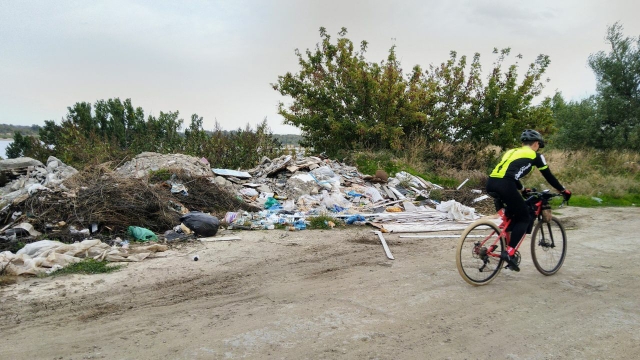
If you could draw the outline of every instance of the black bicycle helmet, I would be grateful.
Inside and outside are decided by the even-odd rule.
[[[542,135],[537,131],[529,129],[523,131],[520,138],[521,142],[532,141],[530,142],[536,141],[540,142],[539,143],[539,148],[544,148],[544,141]]]

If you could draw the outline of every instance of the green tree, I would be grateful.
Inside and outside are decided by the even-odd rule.
[[[214,166],[238,168],[255,166],[262,156],[272,157],[280,155],[281,145],[273,136],[265,119],[253,130],[248,124],[245,129],[229,132],[223,131],[216,122],[216,129],[211,136],[203,129],[203,118],[193,113],[190,125],[183,134],[180,132],[183,122],[178,112],[160,112],[158,117],[150,115],[145,119],[144,111],[140,108],[134,108],[129,98],[124,101],[116,98],[107,100],[99,100],[94,103],[80,102],[68,107],[68,112],[59,125],[51,120],[45,121],[45,126],[39,129],[39,138],[15,132],[14,141],[8,148],[10,157],[29,156],[44,162],[52,154],[75,168],[116,160],[120,161],[127,156],[132,157],[144,151],[163,153],[185,153],[196,156],[205,156],[211,160]]]
[[[203,118],[198,116],[197,114],[192,114],[190,123],[189,127],[185,129],[185,136],[184,147],[185,153],[190,155],[197,156],[203,156],[203,152],[207,138],[207,135],[203,128]]]
[[[31,151],[33,143],[31,136],[23,136],[20,132],[16,131],[14,134],[12,143],[9,144],[6,149],[6,154],[9,159],[16,158],[24,156],[28,156],[27,154]]]
[[[558,129],[557,133],[552,137],[554,145],[560,148],[576,150],[588,147],[601,148],[605,148],[604,139],[601,135],[600,123],[598,115],[596,97],[592,96],[579,101],[566,102],[559,92],[553,96],[551,108],[553,113],[554,121]]]
[[[356,50],[352,41],[345,37],[347,31],[343,27],[337,40],[334,44],[325,28],[320,28],[321,43],[317,45],[315,51],[307,50],[304,55],[300,51],[295,50],[302,70],[296,74],[288,73],[279,77],[273,88],[285,96],[291,97],[292,103],[287,106],[280,102],[279,113],[285,118],[284,122],[298,127],[302,134],[301,145],[332,154],[360,147],[382,148],[399,147],[399,137],[403,132],[401,126],[402,117],[414,115],[405,111],[406,99],[402,70],[395,54],[395,49],[391,48],[386,62],[375,64],[366,62],[364,57],[368,44],[364,40],[360,45],[360,51]]]
[[[403,150],[410,141],[419,137],[425,138],[428,143],[442,142],[454,144],[468,142],[510,146],[516,143],[523,128],[535,128],[547,134],[554,130],[549,98],[534,106],[533,99],[539,95],[544,85],[542,78],[550,62],[548,56],[540,55],[529,66],[522,80],[518,81],[520,54],[505,72],[501,67],[511,52],[509,48],[494,52],[498,57],[484,87],[482,82],[480,55],[476,53],[468,67],[466,55],[459,57],[453,50],[448,60],[439,66],[430,66],[425,72],[417,64],[406,80],[394,46],[390,49],[387,59],[379,64],[366,62],[364,55],[368,44],[363,40],[359,51],[354,50],[354,44],[346,37],[346,28],[340,31],[337,41],[332,42],[325,28],[320,28],[321,43],[316,46],[315,51],[307,50],[304,55],[296,50],[301,70],[295,74],[289,72],[279,78],[273,89],[292,99],[290,104],[279,103],[279,111],[286,123],[298,127],[302,133],[301,145],[334,155],[340,151],[358,148]]]
[[[609,52],[600,51],[589,56],[589,65],[596,75],[597,83],[597,104],[599,121],[591,124],[599,127],[599,144],[605,148],[621,148],[640,149],[640,37],[624,37],[621,23],[616,23],[607,29],[606,41],[610,48]]]

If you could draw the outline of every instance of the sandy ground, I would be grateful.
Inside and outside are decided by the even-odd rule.
[[[0,359],[637,359],[640,355],[640,254],[640,208],[583,209],[571,207],[558,211],[568,228],[569,253],[561,271],[550,278],[539,274],[531,262],[528,246],[523,247],[522,271],[516,274],[505,269],[491,284],[481,287],[470,286],[458,275],[454,255],[457,238],[431,239],[400,238],[400,234],[385,234],[395,260],[386,259],[380,242],[369,227],[355,227],[342,231],[264,231],[236,233],[243,240],[188,244],[164,253],[164,257],[129,264],[117,273],[27,279],[0,289]],[[201,259],[195,263],[191,257],[197,253]]]

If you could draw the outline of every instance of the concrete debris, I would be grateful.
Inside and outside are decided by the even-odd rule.
[[[5,176],[8,181],[0,190],[0,207],[4,208],[7,204],[19,202],[40,191],[56,190],[60,189],[64,191],[67,190],[63,184],[64,181],[78,172],[75,168],[68,166],[55,157],[49,156],[46,166],[39,161],[28,157],[4,160],[0,160],[0,173]]]
[[[162,169],[181,169],[192,176],[211,176],[211,169],[206,160],[200,159],[192,156],[181,154],[162,154],[151,152],[143,152],[130,161],[115,169],[116,174],[125,178],[133,177],[138,178],[149,176],[150,171],[158,171]]]

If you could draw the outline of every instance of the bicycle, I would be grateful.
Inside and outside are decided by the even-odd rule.
[[[459,273],[467,283],[477,286],[488,284],[498,275],[506,261],[500,256],[510,240],[510,234],[509,227],[511,220],[505,212],[504,206],[498,195],[494,193],[490,193],[496,204],[496,209],[500,218],[498,223],[490,219],[480,219],[469,225],[464,231],[460,237],[456,255],[456,262]],[[549,189],[538,192],[533,188],[525,201],[535,214],[535,226],[532,233],[531,242],[531,253],[533,262],[537,270],[544,275],[549,276],[555,274],[561,267],[565,259],[567,250],[567,239],[565,230],[560,220],[551,214],[550,199],[563,194],[550,193]],[[518,250],[526,237],[526,233],[516,247],[516,252],[512,260],[519,266],[521,258]],[[560,206],[561,208],[567,201],[563,200]]]

